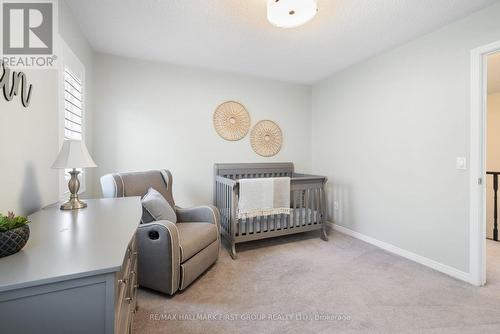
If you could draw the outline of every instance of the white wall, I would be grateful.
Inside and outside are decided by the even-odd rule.
[[[105,55],[98,55],[95,62],[94,119],[94,159],[99,166],[96,175],[100,176],[106,173],[168,168],[172,171],[174,179],[173,191],[177,204],[183,206],[212,203],[213,164],[217,162],[242,162],[291,161],[296,164],[296,169],[306,172],[310,170],[311,155],[310,126],[310,87],[241,76]],[[263,158],[254,153],[250,147],[249,136],[237,142],[226,141],[219,137],[213,128],[212,117],[217,105],[227,100],[236,100],[245,105],[250,114],[253,124],[262,119],[272,119],[281,126],[284,136],[284,142],[281,152],[273,158]]]
[[[19,214],[29,214],[48,204],[58,201],[58,173],[50,168],[59,150],[58,131],[59,123],[58,96],[58,76],[56,70],[37,69],[24,71],[27,75],[28,80],[33,86],[33,93],[29,108],[23,108],[17,96],[13,101],[8,102],[0,95],[0,214],[12,209]],[[86,66],[91,67],[92,52],[75,22],[65,3],[60,0],[59,13],[59,32],[72,49],[76,50]]]
[[[488,94],[487,106],[488,104],[487,113],[487,152],[486,167],[488,171],[500,171],[500,93]],[[493,236],[493,205],[494,201],[493,182],[493,176],[487,176],[486,196],[487,208],[486,214],[487,230],[486,228],[487,237],[492,238]]]
[[[9,103],[0,95],[0,199],[0,213],[4,214],[9,210],[13,210],[19,214],[28,214],[37,210],[42,206],[57,200],[58,194],[58,180],[57,173],[49,168],[58,151],[57,126],[58,122],[57,97],[57,70],[31,70],[26,72],[28,81],[33,85],[31,101],[29,108],[23,108],[17,96]]]
[[[468,218],[469,204],[469,172],[455,169],[455,157],[469,155],[470,82],[470,53],[471,49],[500,39],[500,5],[495,5],[437,31],[354,66],[314,86],[312,98],[312,122],[313,172],[328,175],[330,182],[328,198],[330,217],[338,224],[363,234],[463,271],[469,272]],[[339,207],[334,211],[336,201]]]

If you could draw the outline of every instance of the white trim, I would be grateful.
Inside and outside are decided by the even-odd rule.
[[[486,189],[485,185],[486,177],[485,163],[486,159],[486,107],[487,89],[486,74],[487,68],[486,57],[490,54],[500,51],[500,41],[471,50],[471,103],[470,126],[470,201],[469,234],[470,239],[469,244],[469,268],[471,279],[471,283],[480,286],[486,284],[486,221],[485,217],[486,207]],[[480,177],[482,179],[482,183],[477,182]]]
[[[400,248],[393,245],[368,236],[339,225],[329,222],[326,223],[336,231],[350,236],[368,243],[378,247],[389,252],[400,256],[418,263],[453,277],[470,283],[473,283],[471,279],[471,275],[468,273],[428,258],[406,250]]]

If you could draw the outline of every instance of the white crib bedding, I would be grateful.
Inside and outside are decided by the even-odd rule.
[[[244,219],[238,219],[237,224],[237,228],[240,233],[254,233],[254,226],[255,228],[255,232],[265,231],[283,228],[287,228],[291,226],[302,226],[308,223],[319,223],[320,219],[319,211],[315,210],[302,208],[300,209],[292,209],[290,215],[278,215],[262,216],[254,218]]]

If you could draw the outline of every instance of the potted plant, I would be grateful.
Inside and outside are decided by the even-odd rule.
[[[21,216],[17,216],[12,212],[8,212],[7,216],[0,214],[0,258],[16,253],[22,249],[25,245],[28,239],[30,234],[30,230],[28,225],[29,221],[26,217]]]

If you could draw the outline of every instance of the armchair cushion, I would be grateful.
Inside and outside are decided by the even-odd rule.
[[[215,224],[203,222],[196,222],[182,223],[178,222],[176,226],[178,230],[180,250],[180,261],[183,263],[208,246],[218,239],[218,230]]]
[[[166,220],[176,224],[177,218],[176,214],[174,210],[163,196],[157,191],[153,188],[149,188],[148,192],[144,196],[142,199],[143,212],[142,219],[142,223],[147,223],[160,220]]]

